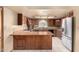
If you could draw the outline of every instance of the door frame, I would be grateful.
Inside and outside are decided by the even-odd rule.
[[[5,51],[4,50],[4,32],[3,27],[4,29],[3,22],[3,7],[1,5],[0,8],[2,8],[1,13],[1,52]]]

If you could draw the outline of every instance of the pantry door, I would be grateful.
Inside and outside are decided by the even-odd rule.
[[[0,8],[0,51],[3,51],[3,26],[2,28],[3,24],[2,26],[3,22],[2,20],[3,18],[3,10],[1,6]]]

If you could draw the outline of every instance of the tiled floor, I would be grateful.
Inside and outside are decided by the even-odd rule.
[[[52,40],[52,50],[13,50],[13,52],[68,52],[70,51],[66,49],[63,45],[60,39],[56,37],[53,37]]]
[[[56,52],[69,52],[69,50],[65,48],[60,39],[56,37],[54,37],[52,38],[53,44],[52,42],[53,51]]]

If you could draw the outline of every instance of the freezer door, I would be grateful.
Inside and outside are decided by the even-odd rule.
[[[72,40],[70,39],[73,39],[65,36],[62,36],[62,42],[65,47],[71,51],[72,49]]]

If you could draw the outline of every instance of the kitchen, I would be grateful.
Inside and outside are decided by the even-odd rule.
[[[59,47],[57,48],[62,47],[58,44],[56,43],[60,43],[58,42],[55,43],[58,45],[56,45],[54,44],[55,40],[55,38],[59,39],[59,41],[60,41],[62,46],[64,47],[60,49],[57,49],[59,50],[55,52],[58,52],[65,51],[65,50],[69,52],[70,51],[72,51],[72,26],[73,12],[70,8],[69,10],[66,6],[66,9],[62,7],[58,8],[60,7],[50,7],[46,6],[40,7],[42,6],[37,7],[33,6],[27,7],[29,6],[24,7],[26,6],[21,7],[19,6],[20,7],[6,6],[8,7],[4,7],[4,51],[14,51],[12,52],[19,51],[23,51],[23,50],[27,51],[31,50],[32,51],[39,51],[37,50],[42,51],[42,50],[45,51],[43,50],[48,51],[52,51],[54,52],[56,48],[54,47]],[[8,20],[8,21],[5,20],[9,19]],[[66,40],[67,38],[69,40]],[[66,39],[64,39],[65,37]]]

